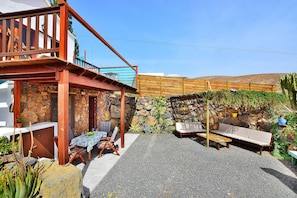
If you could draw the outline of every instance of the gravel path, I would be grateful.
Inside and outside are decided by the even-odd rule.
[[[118,162],[103,179],[91,194],[91,197],[112,197],[122,198],[155,197],[161,198],[178,197],[225,198],[249,198],[254,197],[259,198],[288,197],[292,198],[297,197],[297,178],[295,174],[287,168],[278,160],[266,153],[261,156],[259,154],[231,145],[229,149],[222,147],[219,151],[212,147],[208,148],[190,138],[184,138],[180,139],[173,135],[168,134],[164,135],[140,135]]]

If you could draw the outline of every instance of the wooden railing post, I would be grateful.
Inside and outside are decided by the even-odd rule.
[[[63,0],[59,0],[60,10],[60,40],[59,53],[59,57],[65,60],[67,60],[67,53],[68,29],[68,8],[66,4]]]

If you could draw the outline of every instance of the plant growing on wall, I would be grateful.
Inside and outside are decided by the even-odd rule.
[[[141,132],[141,128],[139,124],[131,124],[130,128],[129,126],[129,131],[137,133]]]
[[[154,127],[153,125],[153,129],[160,132],[166,128],[166,118],[165,113],[167,104],[167,100],[165,98],[161,98],[159,97],[154,99],[155,106],[152,111],[152,115],[157,121],[155,125]]]

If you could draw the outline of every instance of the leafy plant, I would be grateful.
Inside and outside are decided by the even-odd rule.
[[[14,149],[16,149],[18,147],[17,143],[10,142],[6,136],[2,136],[1,138],[0,136],[0,153],[1,157],[3,155],[7,155],[12,153]]]
[[[283,159],[290,160],[290,157],[288,153],[289,146],[292,144],[297,146],[297,115],[294,113],[290,113],[284,117],[287,121],[287,124],[285,128],[278,125],[277,121],[273,124],[272,129],[272,131],[274,135],[274,149],[271,153],[276,157]],[[294,139],[289,141],[289,137],[291,138],[293,137]]]
[[[129,129],[130,131],[138,133],[141,132],[141,126],[138,124],[131,124],[130,128]]]
[[[212,92],[211,98],[218,103],[225,106],[233,108],[248,107],[255,108],[268,107],[272,107],[277,103],[281,102],[282,103],[286,103],[286,97],[282,94],[270,92],[250,91],[241,90],[232,92],[228,90],[221,90],[223,91]],[[203,97],[203,98],[208,97],[207,93],[200,93],[199,95]]]
[[[17,116],[16,121],[18,123],[23,123],[27,122],[27,120],[24,116],[20,115],[22,116]]]

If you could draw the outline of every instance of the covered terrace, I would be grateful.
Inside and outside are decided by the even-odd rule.
[[[66,164],[68,161],[68,134],[69,118],[68,120],[69,90],[71,87],[102,91],[120,91],[121,95],[121,118],[120,122],[121,142],[122,149],[125,145],[124,134],[124,125],[125,93],[136,93],[136,86],[137,66],[133,66],[118,52],[91,26],[74,10],[63,0],[59,0],[59,5],[54,7],[48,7],[31,10],[13,12],[0,14],[0,79],[10,80],[14,81],[14,121],[21,112],[21,82],[25,82],[55,85],[58,87],[58,136],[59,140],[58,149],[58,156],[59,164]],[[71,55],[75,54],[70,44],[74,44],[75,37],[68,29],[69,16],[76,20],[90,33],[114,54],[127,65],[122,67],[129,71],[129,75],[123,80],[109,75],[114,73],[112,67],[108,67],[108,72],[103,74],[100,67],[86,61],[86,56],[83,60]],[[118,67],[114,67],[117,69],[117,75],[122,76]],[[102,70],[106,71],[106,67]]]

